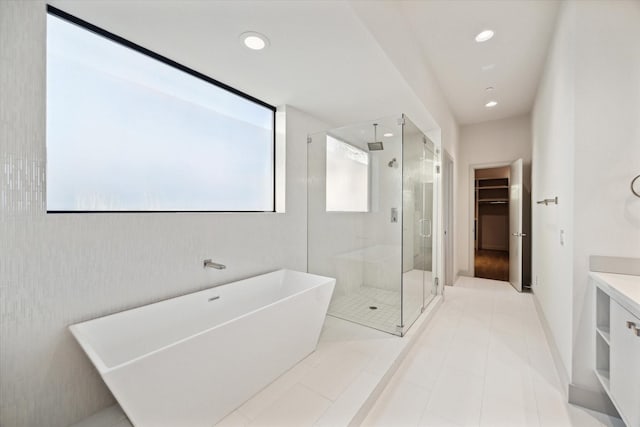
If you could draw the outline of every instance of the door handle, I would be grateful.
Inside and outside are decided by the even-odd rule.
[[[432,236],[431,223],[431,219],[425,219],[423,218],[418,221],[420,225],[420,233],[419,231],[420,236],[425,238],[429,238]],[[428,234],[425,233],[424,228],[424,223],[428,221],[429,226],[428,227]]]
[[[525,237],[528,235],[525,233],[521,233],[516,232],[512,233],[513,236],[518,237]]]

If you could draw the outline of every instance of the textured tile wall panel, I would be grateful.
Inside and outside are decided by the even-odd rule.
[[[0,0],[0,345],[0,425],[4,427],[25,426],[68,426],[113,403],[110,393],[66,328],[70,324],[261,273],[281,268],[306,269],[306,133],[323,128],[321,124],[294,110],[287,109],[287,214],[96,214],[46,215],[45,208],[45,88],[46,5],[40,0],[11,1]],[[209,257],[228,266],[224,271],[203,270],[201,261]]]

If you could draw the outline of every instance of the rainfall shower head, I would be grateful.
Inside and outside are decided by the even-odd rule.
[[[384,149],[382,141],[377,141],[377,128],[378,124],[374,122],[373,127],[374,125],[374,138],[373,142],[369,142],[367,143],[369,151],[380,151]]]
[[[377,141],[379,142],[369,142],[367,143],[369,151],[380,151],[384,149],[382,141]]]

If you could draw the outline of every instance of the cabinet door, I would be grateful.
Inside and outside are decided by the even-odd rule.
[[[610,378],[611,394],[622,413],[623,419],[630,427],[640,427],[640,336],[636,335],[635,327],[629,328],[626,322],[631,322],[640,329],[640,320],[612,299],[611,300],[611,315],[610,332],[611,336],[610,355]]]

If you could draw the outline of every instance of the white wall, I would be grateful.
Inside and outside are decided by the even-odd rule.
[[[574,229],[573,350],[572,383],[580,387],[600,387],[593,374],[595,338],[593,332],[595,291],[587,284],[588,259],[589,255],[603,255],[640,258],[640,199],[632,195],[629,186],[632,178],[640,172],[640,2],[635,1],[600,2],[577,2],[576,15],[577,31],[575,112]]]
[[[0,361],[0,425],[7,427],[29,425],[66,426],[112,403],[112,397],[67,330],[67,326],[80,321],[282,267],[304,270],[306,266],[306,135],[328,127],[299,111],[287,109],[286,214],[128,214],[46,215],[44,206],[45,124],[45,1],[29,1],[0,1],[0,95],[0,236],[0,334],[2,338],[2,357]],[[430,109],[442,129],[427,128],[433,138],[438,137],[455,158],[457,151],[457,125],[423,57],[418,54],[404,58],[391,58],[415,96],[408,98],[406,112],[419,123],[431,123]],[[224,271],[202,270],[202,260],[209,257],[228,266]],[[387,53],[395,49],[390,39],[380,46]]]
[[[593,2],[570,1],[563,5],[543,80],[539,88],[533,116],[533,199],[559,196],[559,206],[533,206],[533,289],[543,311],[571,384],[595,395],[601,394],[601,389],[593,373],[594,353],[594,291],[587,283],[588,255],[640,257],[640,200],[630,193],[629,184],[640,168],[640,13],[640,5],[637,1]],[[564,231],[564,246],[560,242],[560,231]]]
[[[519,158],[524,160],[524,186],[530,189],[531,147],[531,124],[529,114],[505,119],[464,126],[460,128],[460,138],[458,162],[456,221],[457,225],[456,250],[458,262],[458,274],[469,275],[473,266],[472,250],[473,242],[472,229],[473,189],[471,185],[472,175],[470,175],[472,165],[491,165],[505,162],[509,163]]]
[[[306,134],[327,127],[295,109],[287,109],[286,187],[287,205],[285,214],[71,214],[46,215],[45,210],[45,5],[44,1],[4,2],[0,3],[1,74],[0,79],[0,178],[1,182],[0,251],[0,310],[2,349],[0,368],[0,426],[67,426],[112,403],[112,396],[66,328],[70,324],[241,278],[284,267],[305,271],[306,264]],[[205,257],[226,264],[228,269],[221,271],[201,268]]]
[[[561,230],[568,236],[573,236],[573,196],[574,92],[573,81],[574,71],[575,23],[573,19],[574,4],[566,3],[558,18],[555,35],[550,49],[544,74],[538,90],[532,121],[533,144],[532,199],[537,200],[558,196],[560,204],[547,206],[532,204],[532,287],[549,324],[567,374],[571,371],[571,359],[572,300],[571,295],[573,276],[571,265],[573,241],[567,238],[564,245],[559,244]]]

